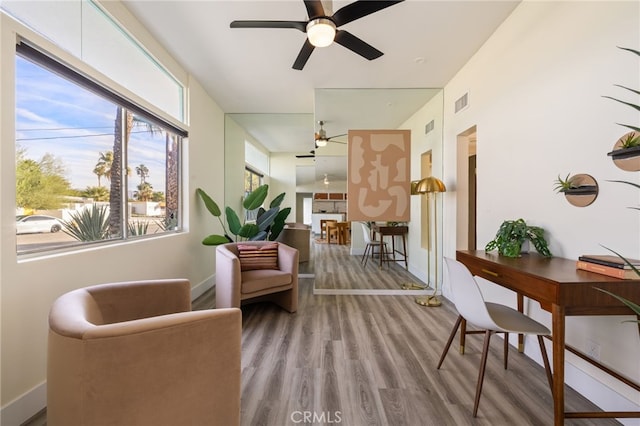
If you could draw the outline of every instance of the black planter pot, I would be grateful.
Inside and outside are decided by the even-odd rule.
[[[596,185],[585,185],[575,188],[571,188],[564,191],[562,192],[566,195],[592,195],[597,194],[598,190],[598,189]]]
[[[640,146],[634,146],[634,147],[619,149],[607,153],[607,155],[612,157],[614,159],[622,159],[640,156]]]

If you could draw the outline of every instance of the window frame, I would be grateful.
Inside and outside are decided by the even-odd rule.
[[[243,200],[247,197],[249,193],[256,189],[264,183],[264,175],[252,168],[245,164],[244,179],[244,191]],[[250,210],[244,210],[245,221],[249,222],[257,220],[258,209]],[[255,188],[251,184],[249,189],[247,187],[247,182],[253,183],[253,178],[249,179],[247,177],[253,177],[258,176],[259,185]]]
[[[167,119],[163,118],[161,113],[154,112],[152,107],[144,105],[144,100],[139,99],[131,100],[137,96],[124,96],[128,91],[105,77],[80,60],[83,68],[88,67],[92,72],[84,72],[54,54],[50,52],[58,49],[43,48],[21,36],[16,34],[15,52],[13,52],[14,64],[16,56],[21,56],[48,71],[57,74],[84,89],[135,114],[144,120],[160,127],[169,133],[172,140],[178,137],[176,166],[177,194],[176,198],[178,219],[176,229],[150,234],[138,235],[130,234],[128,230],[129,216],[129,207],[127,177],[123,172],[120,206],[122,210],[120,221],[121,235],[117,237],[89,242],[78,241],[73,243],[19,251],[16,243],[15,251],[18,258],[33,255],[43,255],[59,252],[74,252],[95,245],[110,245],[142,239],[156,238],[184,231],[184,203],[183,148],[188,138],[188,131],[183,127]],[[124,138],[121,142],[123,157],[120,166],[123,170],[131,166],[127,160],[127,147]],[[169,167],[168,156],[165,156],[165,175]],[[14,108],[13,122],[14,126],[13,136],[15,141],[15,129],[16,117]],[[165,181],[165,198],[167,195],[169,182]],[[14,72],[14,91],[17,77]],[[14,198],[13,202],[14,208],[18,207]],[[125,126],[124,119],[120,125]]]

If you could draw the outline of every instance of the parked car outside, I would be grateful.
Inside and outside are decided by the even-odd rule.
[[[62,224],[59,219],[51,216],[43,215],[28,215],[26,216],[16,216],[16,234],[37,233],[42,233],[49,232],[54,233],[60,231],[62,228]]]

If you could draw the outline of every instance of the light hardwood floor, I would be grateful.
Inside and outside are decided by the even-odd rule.
[[[493,338],[478,417],[471,416],[482,343],[482,335],[468,335],[466,353],[462,355],[453,346],[441,369],[436,371],[437,361],[457,315],[451,304],[446,302],[439,308],[425,308],[415,303],[413,296],[347,295],[314,295],[314,285],[330,282],[338,288],[361,288],[371,282],[384,282],[397,286],[406,279],[415,279],[401,267],[393,265],[389,270],[370,264],[362,268],[357,257],[349,256],[341,246],[314,247],[314,261],[301,267],[301,273],[316,273],[316,278],[301,278],[298,313],[290,314],[269,303],[243,305],[242,372],[242,426],[276,426],[313,424],[303,421],[305,415],[316,424],[340,424],[348,426],[390,425],[394,426],[443,425],[553,425],[551,396],[542,367],[511,348],[508,371],[502,368],[502,339]],[[566,390],[566,410],[596,410],[593,404],[571,389]],[[214,291],[209,291],[194,302],[194,309],[212,308],[215,304]],[[566,425],[618,425],[614,420],[566,420]],[[39,415],[29,426],[46,425],[46,415]],[[330,279],[322,276],[324,269],[333,271]]]

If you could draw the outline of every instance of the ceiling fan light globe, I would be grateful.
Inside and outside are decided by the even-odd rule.
[[[319,139],[316,141],[316,145],[319,147],[324,147],[326,146],[328,141],[325,139]]]
[[[309,42],[316,47],[325,47],[331,45],[335,38],[336,30],[336,26],[331,20],[324,18],[320,18],[309,21],[307,25],[306,30]]]

